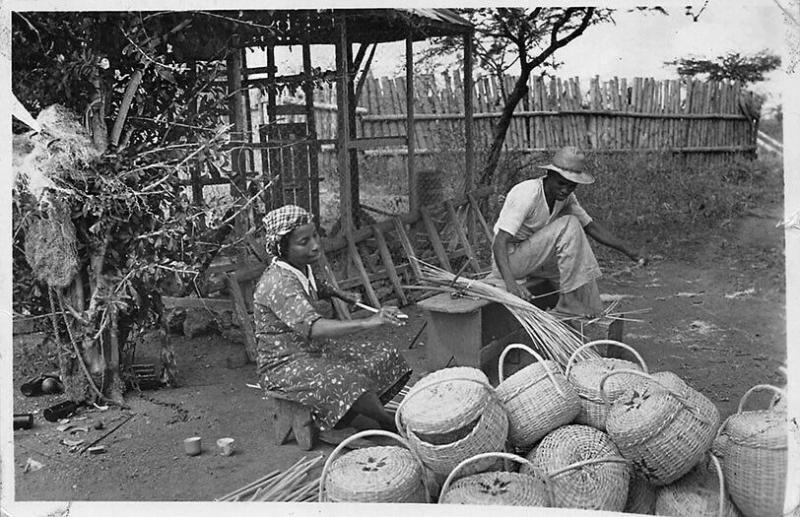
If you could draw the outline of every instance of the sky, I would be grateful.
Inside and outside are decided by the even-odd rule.
[[[658,79],[677,78],[675,68],[664,65],[665,61],[688,56],[712,58],[731,52],[754,54],[762,50],[768,50],[783,55],[788,27],[784,22],[783,14],[776,4],[768,0],[740,3],[711,0],[696,22],[684,13],[684,8],[676,6],[667,7],[668,14],[617,11],[615,22],[589,27],[584,34],[557,52],[556,56],[563,64],[556,74],[562,77],[580,77],[583,81],[597,74],[602,79],[614,77],[650,77]],[[402,74],[405,57],[404,42],[380,44],[371,67],[372,75],[394,77]],[[766,96],[765,108],[781,103],[781,93],[787,86],[785,73],[781,70],[768,74],[766,81],[753,86],[753,90]],[[276,56],[281,73],[300,71],[301,48],[278,49]],[[334,67],[333,46],[322,46],[311,49],[315,66]],[[427,42],[419,42],[414,45],[415,52],[426,46]],[[702,2],[686,2],[696,4],[695,11],[702,6]]]

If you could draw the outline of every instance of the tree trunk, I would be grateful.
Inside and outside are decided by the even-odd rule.
[[[491,185],[500,157],[505,138],[516,107],[519,103],[527,94],[529,89],[527,85],[531,70],[524,67],[512,90],[504,107],[500,118],[494,129],[493,140],[480,178],[478,184]]]

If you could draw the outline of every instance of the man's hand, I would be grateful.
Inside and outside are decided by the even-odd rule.
[[[341,291],[338,293],[338,297],[349,304],[354,305],[362,301],[360,293],[353,291]]]
[[[526,301],[530,301],[532,296],[530,292],[526,289],[524,285],[521,285],[514,281],[506,283],[506,287],[508,292]]]

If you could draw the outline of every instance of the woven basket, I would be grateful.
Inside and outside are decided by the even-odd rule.
[[[633,370],[606,373],[600,384],[601,394],[606,395],[605,386],[608,379],[618,374],[630,374],[642,377],[649,381],[630,388],[613,402],[607,420],[607,431],[622,455],[633,463],[634,467],[656,486],[662,486],[673,482],[691,470],[702,458],[711,445],[719,422],[719,414],[713,403],[701,394],[686,386],[684,390],[677,389],[672,382],[661,383],[658,379],[645,373]]]
[[[399,405],[395,416],[398,432],[407,438],[411,447],[427,467],[439,476],[446,476],[463,460],[485,452],[496,452],[504,449],[508,433],[508,419],[506,411],[491,385],[484,381],[475,372],[469,373],[464,370],[476,370],[485,380],[485,375],[478,370],[464,367],[456,367],[434,372],[417,383]],[[490,461],[471,467],[475,472],[489,468],[495,462]]]
[[[716,476],[710,474],[708,466],[702,463],[697,465],[685,476],[674,483],[659,488],[656,501],[655,514],[664,516],[679,517],[739,517],[740,514],[726,493],[722,468],[718,460],[713,454],[709,454],[716,471]]]
[[[634,469],[632,469],[627,499],[623,513],[632,513],[650,515],[654,514],[657,494],[656,487],[639,472]]]
[[[573,384],[581,402],[581,409],[575,419],[575,423],[590,425],[605,432],[605,423],[609,407],[600,394],[599,385],[603,376],[612,371],[623,369],[630,370],[641,370],[647,373],[648,369],[642,358],[632,347],[616,341],[603,339],[587,343],[576,349],[568,361],[566,371],[566,378]],[[620,346],[631,352],[637,359],[641,366],[629,361],[613,358],[594,358],[575,362],[581,351],[585,349],[603,344]],[[607,388],[608,395],[612,400],[623,393],[637,379],[627,376],[617,376]]]
[[[758,390],[767,389],[780,393],[778,388],[768,385],[756,385],[745,393],[739,403],[737,412],[729,416],[719,428],[716,442],[722,441],[724,445],[715,447],[722,455],[723,470],[731,497],[743,514],[748,517],[764,517],[782,514],[785,496],[788,461],[788,436],[787,416],[785,412],[772,410],[743,410],[745,403],[750,395]]]
[[[421,503],[430,502],[429,492],[425,484],[424,469],[420,461],[411,450],[406,440],[396,434],[379,430],[370,430],[354,434],[341,442],[330,455],[324,464],[319,484],[319,502],[370,502],[393,503]],[[394,438],[405,447],[389,446],[380,446],[357,449],[338,457],[339,452],[351,441],[371,435],[380,435]]]
[[[548,507],[550,503],[550,497],[544,476],[526,459],[513,454],[501,452],[494,452],[481,454],[463,461],[452,471],[443,484],[439,500],[440,504],[502,505]],[[467,464],[488,458],[502,458],[518,462],[529,467],[529,473],[520,473],[500,471],[485,472],[462,477],[453,482],[457,475]]]
[[[519,344],[511,344],[504,349],[498,361],[498,378],[500,382],[496,390],[497,394],[506,407],[509,419],[509,442],[514,447],[522,449],[529,447],[551,431],[574,420],[581,408],[580,400],[574,388],[566,379],[557,363],[543,358],[529,347]],[[522,369],[505,380],[503,373],[504,361],[508,352],[514,349],[521,349],[532,355],[539,361]]]
[[[544,473],[551,491],[553,507],[621,511],[625,506],[630,479],[630,468],[627,461],[620,456],[616,447],[606,434],[591,426],[572,424],[561,427],[550,433],[528,454],[527,459]],[[523,465],[521,472],[526,473],[530,472],[530,468]]]

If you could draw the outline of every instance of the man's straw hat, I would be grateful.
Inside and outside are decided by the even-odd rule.
[[[558,173],[567,180],[580,184],[591,184],[596,180],[591,174],[584,172],[585,164],[585,156],[577,147],[567,146],[558,150],[553,157],[551,164],[540,166],[540,168],[552,170]]]

